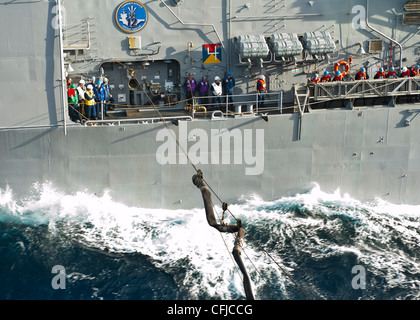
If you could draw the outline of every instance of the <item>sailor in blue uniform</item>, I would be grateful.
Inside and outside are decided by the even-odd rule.
[[[95,84],[94,91],[96,106],[96,116],[97,114],[98,118],[102,108],[101,105],[103,104],[105,97],[104,88],[102,87],[102,83],[99,79]]]
[[[225,78],[223,80],[222,84],[224,88],[225,94],[226,95],[228,100],[233,103],[234,99],[233,98],[233,92],[235,85],[235,81],[232,75],[232,71],[228,71]]]
[[[108,109],[109,106],[114,103],[114,100],[111,93],[110,94],[110,89],[107,77],[102,80],[104,81],[102,85],[104,92],[104,115]]]

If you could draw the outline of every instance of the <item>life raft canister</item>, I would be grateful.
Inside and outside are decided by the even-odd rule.
[[[344,65],[345,67],[345,71],[341,72],[341,76],[343,76],[343,77],[348,74],[350,67],[351,62],[352,64],[352,58],[349,59],[350,63],[350,64],[343,60],[336,63],[334,68],[335,72],[339,71],[338,69],[340,65]]]

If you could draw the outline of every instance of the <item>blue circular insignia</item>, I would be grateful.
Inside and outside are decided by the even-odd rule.
[[[140,2],[136,1],[126,1],[121,3],[116,12],[116,22],[119,27],[124,31],[129,33],[133,33],[138,31],[142,29],[146,24],[148,19],[148,15],[146,10],[144,6]]]

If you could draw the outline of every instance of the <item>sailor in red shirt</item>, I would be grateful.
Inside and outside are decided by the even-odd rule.
[[[318,74],[314,74],[314,78],[312,79],[312,83],[318,83],[322,80],[320,79]]]
[[[410,77],[410,72],[407,67],[404,67],[402,68],[401,77]]]
[[[389,71],[388,70],[387,78],[392,79],[398,78],[397,73],[398,72],[396,72],[394,67],[391,67]]]
[[[267,88],[265,78],[265,76],[261,74],[257,82],[257,86],[258,100],[261,106],[263,105]]]
[[[419,72],[420,66],[418,65],[414,66],[411,70],[411,77],[414,77],[419,76]]]
[[[342,81],[343,79],[342,73],[340,71],[336,71],[335,75],[332,81]]]
[[[331,80],[331,78],[328,71],[325,71],[323,77],[321,78],[321,82],[330,82]]]
[[[374,79],[384,79],[386,78],[386,74],[383,68],[381,67],[380,66],[379,70],[374,77]]]
[[[355,79],[358,80],[362,80],[369,79],[369,77],[366,72],[366,70],[363,66],[357,73]]]

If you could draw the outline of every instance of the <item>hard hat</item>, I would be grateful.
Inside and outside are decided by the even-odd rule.
[[[379,72],[383,72],[384,71],[383,67],[380,67],[379,70]]]
[[[391,67],[390,71],[395,71],[395,68],[393,67]]]
[[[339,76],[337,75],[341,75],[341,72],[337,70],[335,74],[335,75]]]
[[[85,80],[81,79],[79,82],[79,84],[85,84]]]
[[[263,80],[265,79],[265,76],[264,75],[260,75],[260,77],[259,78]]]
[[[99,80],[94,84],[99,85],[101,85],[103,83]]]
[[[230,72],[229,70],[227,73],[227,76],[231,76],[232,74],[231,70]]]
[[[314,74],[314,78],[318,78],[320,76],[318,74]]]
[[[403,67],[402,71],[405,72],[408,70],[407,67]]]
[[[95,76],[92,76],[91,79],[93,83],[96,79]]]
[[[417,66],[416,64],[415,69],[419,69],[420,67],[418,64]]]
[[[93,87],[90,83],[87,87],[88,90],[92,90],[93,88]]]
[[[214,80],[216,81],[221,79],[220,78],[219,76],[215,76]]]
[[[365,72],[366,70],[363,66],[360,70],[361,72]]]
[[[326,70],[324,73],[325,76],[329,74],[328,70],[327,72]]]
[[[108,82],[108,80],[109,79],[105,78],[103,80],[104,84],[106,82]]]

